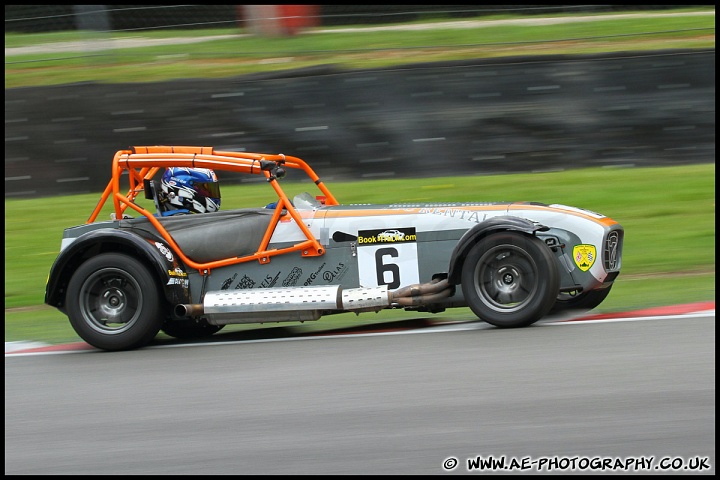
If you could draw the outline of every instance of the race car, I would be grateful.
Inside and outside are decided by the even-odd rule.
[[[173,337],[190,339],[212,335],[228,324],[314,321],[331,314],[377,312],[386,309],[439,313],[448,308],[467,307],[481,320],[500,328],[525,327],[556,311],[596,308],[607,296],[621,269],[624,230],[618,222],[601,214],[570,206],[532,202],[467,202],[432,204],[341,204],[306,161],[290,155],[225,151],[193,146],[138,146],[116,152],[112,162],[111,178],[86,224],[64,229],[60,252],[50,269],[44,301],[64,313],[79,336],[92,346],[109,352],[146,347],[161,331]],[[263,179],[275,193],[267,206],[232,208],[221,202],[217,171]],[[282,187],[287,171],[303,175],[305,184],[318,190],[313,194],[303,191],[290,198]],[[104,221],[99,215],[112,209]]]

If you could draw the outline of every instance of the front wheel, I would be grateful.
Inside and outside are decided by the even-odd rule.
[[[164,320],[165,313],[159,289],[151,274],[137,259],[124,254],[108,253],[95,256],[84,263],[77,269],[69,282],[66,299],[68,316],[72,326],[80,337],[95,348],[112,351],[124,350],[142,347],[148,343],[157,335]]]
[[[542,241],[536,237],[514,232],[503,232],[490,235],[477,243],[470,251],[463,265],[462,274],[462,290],[468,306],[479,318],[495,326],[505,328],[523,327],[532,324],[547,314],[558,296],[560,278],[556,260],[549,248]]]

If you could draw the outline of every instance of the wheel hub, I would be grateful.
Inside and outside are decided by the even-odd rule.
[[[520,272],[516,269],[510,266],[504,266],[497,270],[497,277],[496,288],[502,293],[509,294],[518,289],[518,281],[521,277]]]
[[[103,292],[102,297],[103,301],[101,307],[104,313],[111,316],[117,315],[126,305],[126,298],[124,293],[122,290],[115,288],[108,288]]]

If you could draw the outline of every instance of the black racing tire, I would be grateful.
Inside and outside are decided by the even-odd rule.
[[[195,339],[209,337],[221,330],[225,325],[212,325],[205,319],[194,320],[194,319],[187,320],[166,320],[161,329],[165,334],[178,339]]]
[[[71,324],[80,337],[94,347],[109,351],[129,350],[145,346],[157,335],[167,313],[157,282],[146,268],[136,259],[128,255],[117,253],[107,253],[98,255],[84,262],[76,271],[69,282],[66,298],[68,316]]]
[[[604,301],[610,293],[612,285],[605,288],[578,293],[561,293],[557,298],[550,312],[551,314],[572,311],[580,312],[594,309]]]
[[[527,326],[537,321],[547,314],[555,302],[559,291],[560,277],[556,259],[547,245],[536,237],[512,231],[505,231],[487,236],[472,247],[464,262],[462,272],[462,291],[468,305],[478,318],[500,328],[513,328]]]

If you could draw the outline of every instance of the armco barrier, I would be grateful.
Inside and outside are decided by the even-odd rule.
[[[715,49],[572,56],[517,57],[416,65],[406,67],[346,72],[328,67],[210,80],[187,80],[138,84],[82,84],[5,90],[5,198],[26,198],[101,191],[109,177],[110,162],[115,151],[134,145],[206,145],[228,150],[291,154],[309,161],[323,179],[399,178],[567,169],[593,166],[668,165],[715,162]],[[233,184],[235,178],[222,178],[223,183]]]

